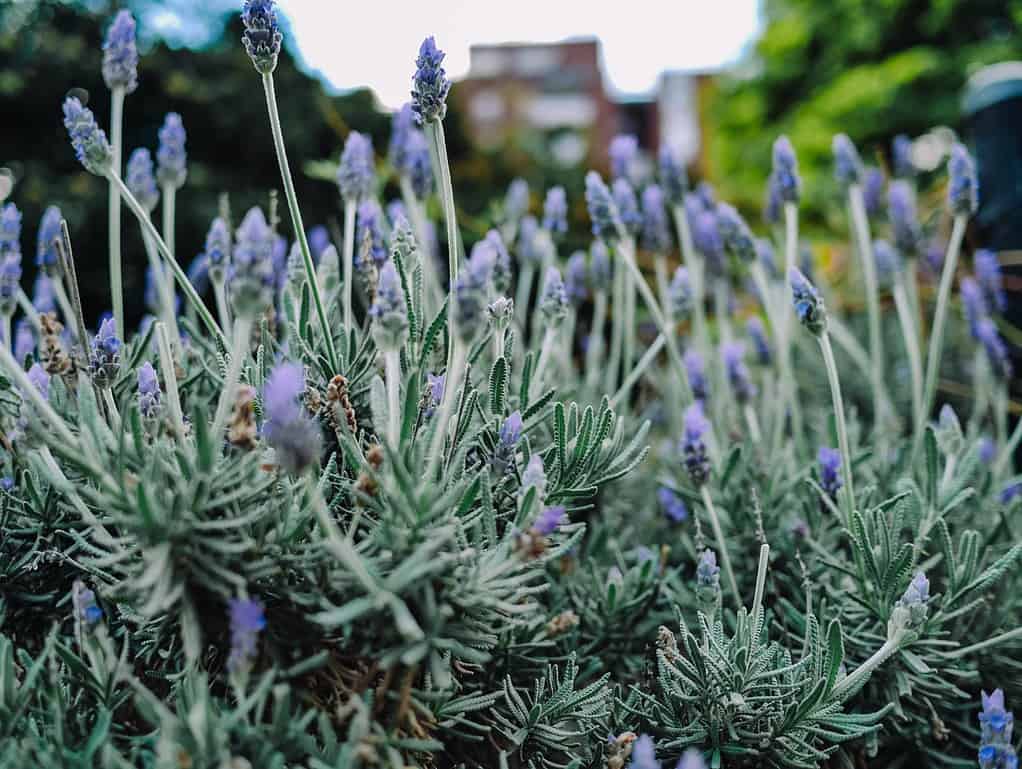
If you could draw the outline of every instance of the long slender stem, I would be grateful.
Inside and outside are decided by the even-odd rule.
[[[108,191],[109,255],[111,301],[118,338],[125,339],[125,326],[121,263],[120,198],[115,185],[111,181]],[[123,126],[123,108],[125,96],[125,89],[119,86],[112,89],[111,96],[111,166],[119,177],[122,169],[121,163]]]
[[[175,364],[168,331],[163,323],[158,321],[155,325],[155,333],[161,369],[163,376],[169,412],[174,430],[179,439],[183,439],[185,432],[185,427],[179,391]]]
[[[1011,459],[1022,438],[1022,418],[1020,418],[1016,424],[1011,436],[1005,445],[1001,447],[998,455],[993,467],[993,474],[994,478],[998,478]]]
[[[921,407],[923,381],[921,354],[919,346],[919,339],[913,319],[905,288],[905,277],[898,274],[893,290],[894,299],[910,367],[912,408],[911,413],[914,419]]]
[[[611,406],[616,407],[629,396],[631,390],[650,366],[667,342],[666,336],[660,334],[645,352],[638,362],[630,372],[618,390],[611,399]]]
[[[388,350],[384,353],[386,384],[388,403],[388,437],[394,450],[398,449],[400,445],[400,354],[398,349]]]
[[[75,313],[72,305],[68,297],[61,280],[53,280],[51,283],[58,304],[65,319],[65,322],[69,329],[74,327],[75,321]]]
[[[231,323],[230,310],[226,294],[226,279],[211,281],[213,285],[216,305],[221,325],[226,333],[230,333],[231,329]]]
[[[424,203],[418,200],[407,175],[401,175],[399,182],[403,201],[406,209],[409,213],[414,234],[420,251],[423,270],[426,296],[425,301],[425,309],[426,317],[432,318],[442,301],[443,288],[436,274],[436,268],[434,255],[431,250],[426,227],[426,220],[423,210]]]
[[[952,285],[954,280],[960,248],[964,236],[967,220],[965,216],[955,215],[952,232],[944,262],[928,349],[926,370],[921,405],[916,417],[912,454],[913,462],[917,455],[925,428],[927,417],[933,406],[943,348],[943,336]]]
[[[636,288],[634,275],[630,271],[624,275],[623,292],[624,317],[623,330],[622,355],[624,369],[630,369],[635,362],[636,334]],[[634,254],[634,241],[630,241],[629,245],[630,253]]]
[[[758,564],[756,584],[752,608],[750,615],[755,618],[761,606],[764,593],[766,576],[769,558],[770,545],[766,543],[762,543],[760,550],[760,556]]]
[[[152,223],[147,213],[130,192],[118,175],[110,171],[107,176],[116,186],[121,196],[155,244],[173,273],[180,288],[212,335],[216,337],[226,349],[227,339],[195,290],[186,274],[179,265]]]
[[[621,258],[618,256],[612,278],[612,295],[611,306],[613,314],[612,318],[609,357],[604,388],[606,392],[616,391],[620,376],[623,336],[623,324],[624,320],[623,295],[624,270],[621,269]]]
[[[333,371],[338,370],[338,362],[330,327],[323,305],[316,279],[315,269],[307,239],[287,158],[277,106],[272,73],[266,73],[262,77],[271,129],[286,198],[296,239],[303,258],[309,288],[320,324],[328,361]]]
[[[530,388],[533,397],[542,391],[542,379],[551,353],[556,343],[558,327],[555,323],[546,327],[536,368],[531,377]]]
[[[844,483],[843,488],[846,505],[845,516],[847,521],[854,509],[855,499],[853,484],[852,462],[840,383],[835,359],[828,332],[824,330],[817,338],[821,349],[830,386],[839,446]]]
[[[1014,629],[984,640],[972,645],[958,649],[948,653],[947,656],[953,659],[957,659],[1014,639],[1022,638],[1022,627],[1018,627]]]
[[[171,331],[173,339],[180,340],[180,334],[177,323],[173,287],[161,264],[156,246],[143,227],[142,230],[142,238],[157,289],[162,310],[160,314],[163,321]],[[169,243],[167,247],[173,250]]]
[[[442,456],[443,446],[454,405],[465,367],[466,352],[464,344],[455,338],[452,342],[451,364],[446,372],[443,394],[440,405],[435,415],[436,422],[429,449],[429,459],[426,473],[423,477],[428,482],[432,480]]]
[[[436,169],[436,178],[445,219],[448,249],[448,274],[450,291],[454,290],[459,268],[459,240],[452,182],[447,155],[443,125],[441,120],[433,120],[426,125],[426,134],[429,140]],[[453,340],[456,334],[455,312],[448,311],[448,336]],[[454,362],[454,344],[448,351],[448,370]]]
[[[587,389],[591,390],[596,387],[600,372],[599,367],[604,345],[603,329],[606,322],[607,306],[607,294],[605,289],[600,289],[595,292],[592,321],[586,351],[586,360],[585,364]]]
[[[794,310],[791,302],[786,301],[782,303],[783,349],[779,350],[781,364],[783,385],[787,402],[791,411],[793,438],[796,448],[800,446],[802,438],[802,417],[798,394],[798,384],[793,370],[791,344],[793,333]],[[785,236],[785,276],[790,275],[797,262],[798,238],[798,211],[796,203],[788,202],[784,204]]]
[[[527,261],[522,267],[518,277],[517,287],[514,302],[515,320],[524,333],[526,326],[525,320],[528,316],[528,307],[535,271],[535,267],[531,261]]]
[[[3,329],[3,343],[9,350],[13,350],[12,329],[12,314],[5,312],[2,313]]]
[[[831,694],[831,700],[839,701],[854,693],[857,689],[872,673],[876,669],[894,653],[899,649],[901,636],[899,632],[894,639],[889,639],[868,659],[850,673],[835,686]]]
[[[700,491],[703,503],[709,517],[724,571],[728,582],[729,588],[737,605],[741,604],[741,598],[727,547],[727,543],[723,535],[721,525],[708,488],[705,484],[701,484]]]
[[[19,286],[17,290],[17,299],[18,305],[33,326],[37,331],[41,331],[41,322],[39,313],[21,287]]]
[[[883,379],[883,356],[879,309],[877,276],[869,225],[861,186],[853,183],[848,190],[851,212],[865,284],[869,327],[871,371],[871,379],[875,408],[880,409],[884,402],[881,395]]]
[[[676,228],[681,246],[681,252],[685,266],[688,267],[693,296],[693,318],[694,334],[700,348],[705,354],[709,349],[708,331],[706,325],[704,299],[703,263],[699,257],[694,246],[690,226],[682,205],[675,205],[672,210]]]
[[[245,359],[249,349],[251,330],[253,321],[249,316],[241,315],[235,321],[233,331],[233,341],[228,369],[218,402],[211,434],[219,447],[222,441],[229,410],[236,401],[237,389]]]
[[[176,187],[171,184],[162,185],[161,195],[162,205],[162,235],[169,249],[172,253],[176,253],[176,239],[175,235],[176,217]]]
[[[99,389],[110,416],[111,427],[115,432],[120,432],[122,424],[120,414],[113,396],[112,392],[109,387],[103,387]]]
[[[352,309],[354,248],[356,213],[357,201],[347,198],[344,202],[344,237],[342,263],[342,310],[345,333],[349,334],[353,326],[353,307]]]

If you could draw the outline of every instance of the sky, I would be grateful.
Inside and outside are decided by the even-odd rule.
[[[672,69],[712,69],[735,61],[759,31],[758,0],[616,0],[433,0],[363,0],[357,4],[331,0],[279,0],[280,11],[288,16],[297,46],[307,65],[340,90],[369,85],[386,107],[396,108],[407,101],[417,48],[426,35],[435,35],[438,46],[448,54],[444,65],[454,80],[468,73],[469,46],[476,43],[541,42],[596,36],[601,40],[608,85],[619,94],[637,94],[652,90],[661,71]]]

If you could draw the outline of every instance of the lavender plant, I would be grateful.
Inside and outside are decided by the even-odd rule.
[[[198,271],[179,267],[171,214],[158,232],[149,214],[186,180],[183,127],[172,119],[161,131],[156,171],[147,150],[133,152],[122,179],[117,146],[76,98],[63,103],[72,148],[85,169],[105,178],[142,227],[144,251],[119,257],[152,266],[157,317],[136,330],[122,329],[116,313],[92,333],[84,326],[69,225],[53,206],[31,234],[11,201],[0,214],[0,430],[0,763],[10,766],[279,767],[736,768],[1017,766],[1009,700],[1017,689],[1021,480],[1012,464],[1022,427],[1008,428],[1010,370],[1000,316],[1004,286],[996,256],[979,249],[959,287],[964,316],[950,312],[965,228],[977,205],[974,169],[964,146],[951,152],[948,212],[923,216],[905,143],[896,144],[889,240],[874,240],[868,225],[884,226],[864,197],[871,183],[850,140],[835,140],[836,175],[846,190],[867,298],[862,323],[828,283],[834,272],[798,268],[798,203],[803,193],[791,142],[776,142],[764,229],[701,186],[690,192],[684,166],[670,148],[659,152],[659,184],[645,184],[634,136],[614,140],[611,188],[593,171],[584,180],[594,239],[588,252],[559,253],[570,203],[563,187],[548,190],[541,221],[530,215],[529,187],[519,179],[466,250],[457,223],[442,126],[449,86],[435,40],[427,37],[415,62],[411,105],[397,114],[387,160],[403,191],[400,212],[376,199],[385,173],[364,136],[349,134],[337,178],[346,218],[340,256],[319,229],[304,231],[272,88],[282,37],[271,0],[245,1],[243,45],[260,76],[294,242],[278,231],[275,198],[234,222],[227,204],[212,212]],[[952,231],[933,308],[913,302],[915,259],[933,221]],[[111,29],[104,72],[113,89],[135,90],[134,26],[119,15]],[[966,397],[940,387],[971,336],[979,344]],[[445,222],[448,275],[437,274],[427,239],[433,193]],[[42,274],[29,301],[20,283],[22,242],[34,235]],[[910,394],[880,407],[876,371],[898,375],[908,364]],[[897,319],[871,309],[881,289],[893,293]],[[659,334],[648,346],[635,331],[647,315]]]

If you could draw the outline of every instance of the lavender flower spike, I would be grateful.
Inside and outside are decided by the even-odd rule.
[[[772,353],[762,320],[757,316],[751,316],[746,323],[746,329],[753,344],[756,354],[757,362],[763,366],[770,366],[772,358]]]
[[[881,212],[883,189],[885,182],[884,174],[879,169],[874,166],[870,166],[865,170],[863,184],[863,200],[865,209],[868,216],[873,217],[878,216]]]
[[[256,70],[264,75],[272,74],[276,67],[282,43],[282,34],[279,29],[273,0],[245,0],[241,16],[244,29],[242,36],[242,43]]]
[[[126,94],[136,90],[138,84],[137,77],[138,55],[136,44],[136,25],[132,14],[126,10],[121,10],[115,17],[107,32],[103,48],[102,74],[107,87],[112,90],[122,88]]]
[[[727,376],[736,399],[740,403],[746,403],[755,395],[756,390],[744,361],[745,349],[741,342],[731,342],[723,344],[721,352]]]
[[[807,328],[813,334],[819,336],[826,329],[826,311],[821,297],[815,288],[798,268],[792,267],[789,273],[789,279],[795,312],[801,324]]]
[[[523,178],[516,178],[511,181],[505,195],[504,206],[504,218],[509,222],[518,222],[528,212],[530,201],[529,184]]]
[[[709,429],[710,425],[704,414],[701,402],[697,401],[687,408],[684,414],[684,428],[681,448],[686,468],[692,481],[696,486],[700,486],[706,482],[710,473],[710,465],[705,442],[705,436]]]
[[[178,113],[168,113],[158,133],[159,145],[157,152],[157,179],[161,187],[181,188],[184,184],[187,176],[186,162],[187,158],[185,148],[186,134],[181,117]]]
[[[450,82],[441,64],[445,56],[444,52],[438,49],[432,36],[428,36],[421,44],[416,62],[416,70],[413,77],[412,96],[412,109],[419,124],[424,125],[436,120],[443,120],[446,114],[446,101],[450,88]]]
[[[923,240],[917,214],[914,195],[908,182],[901,180],[897,180],[891,183],[888,193],[888,213],[896,246],[905,256],[910,258],[914,257],[919,253]]]
[[[695,749],[691,748],[686,750],[679,761],[675,769],[707,769],[707,765],[701,752]]]
[[[359,244],[354,255],[354,267],[362,272],[372,266],[381,267],[388,258],[382,227],[382,212],[377,202],[373,199],[365,199],[357,208],[356,244]],[[370,263],[366,263],[364,257],[370,256]]]
[[[248,599],[230,599],[229,606],[231,637],[231,646],[227,664],[228,669],[235,673],[247,671],[257,656],[257,646],[259,634],[267,626],[263,608],[259,602]]]
[[[772,153],[773,165],[770,184],[775,191],[779,201],[783,203],[798,203],[801,192],[801,179],[799,175],[796,155],[793,147],[787,136],[782,135],[775,140]]]
[[[563,522],[564,524],[566,517],[566,512],[564,506],[551,506],[543,509],[534,522],[533,527],[537,534],[544,536],[548,536],[554,533]]]
[[[948,163],[948,206],[953,215],[970,216],[975,213],[978,207],[978,186],[974,162],[968,151],[963,145],[957,143],[953,145]]]
[[[504,420],[499,430],[498,439],[491,463],[496,478],[502,477],[514,461],[516,449],[522,434],[523,422],[520,411],[516,410]]]
[[[585,178],[585,196],[592,225],[592,233],[598,237],[604,236],[615,237],[616,233],[617,208],[608,188],[597,171],[589,171]]]
[[[154,173],[154,167],[152,157],[148,149],[140,148],[133,151],[128,161],[125,174],[125,183],[131,193],[145,210],[151,213],[156,207],[159,201],[159,191]]]
[[[92,111],[82,105],[77,97],[67,97],[63,103],[64,123],[67,130],[78,161],[91,173],[101,176],[105,175],[112,161],[112,151],[105,133],[98,126]]]
[[[467,342],[474,337],[478,324],[482,321],[483,311],[486,306],[496,257],[494,249],[490,247],[473,248],[465,269],[460,272],[454,286],[454,315],[459,335]]]
[[[348,136],[343,149],[337,174],[337,181],[341,195],[345,201],[360,201],[370,196],[375,185],[374,154],[371,140],[368,136],[353,130]]]
[[[838,490],[844,485],[840,474],[841,460],[841,454],[837,449],[826,447],[820,447],[818,453],[818,460],[820,476],[820,486],[831,500],[836,500]]]
[[[545,276],[539,303],[539,309],[548,324],[557,324],[567,313],[568,301],[566,289],[559,270],[555,266],[550,266]]]
[[[912,179],[916,174],[916,170],[912,158],[912,153],[913,141],[907,136],[903,134],[896,135],[892,142],[892,162],[893,174],[896,178],[905,179]]]
[[[553,234],[565,234],[568,229],[567,217],[568,209],[566,195],[564,188],[560,186],[555,186],[547,190],[544,206],[543,227]]]
[[[94,382],[100,387],[109,387],[116,378],[120,369],[120,352],[122,344],[116,333],[116,325],[113,317],[107,317],[101,324],[98,334],[94,337],[90,360],[90,369]]]
[[[974,333],[985,349],[988,360],[995,375],[1007,382],[1011,381],[1013,369],[1010,357],[1006,346],[993,320],[989,317],[983,317],[978,321]]]
[[[639,233],[643,223],[643,219],[639,209],[638,202],[632,185],[624,178],[616,178],[612,184],[612,193],[615,206],[621,223],[628,232],[633,236]]]
[[[373,331],[378,347],[385,351],[399,349],[407,338],[409,323],[407,307],[399,276],[393,261],[387,260],[380,270],[375,297],[369,311],[370,315],[373,319]]]
[[[832,147],[834,158],[834,171],[837,182],[845,189],[854,184],[861,184],[863,176],[863,165],[858,152],[854,144],[846,134],[839,134],[834,137]]]
[[[225,279],[226,275],[225,271],[230,264],[231,240],[227,225],[224,219],[218,216],[212,221],[206,236],[204,254],[208,264],[210,276],[214,282],[219,282]]]
[[[570,302],[577,307],[588,298],[589,292],[588,280],[589,276],[585,251],[576,251],[570,256],[566,266],[564,283],[567,296]]]
[[[320,434],[318,424],[307,415],[298,400],[305,390],[304,370],[299,363],[282,363],[273,369],[263,388],[263,410],[266,418],[263,427],[263,435],[269,445],[275,449],[277,464],[288,473],[297,475],[313,464],[319,456]]]
[[[671,489],[665,486],[661,486],[657,492],[657,498],[660,508],[667,519],[675,523],[680,523],[687,519],[689,514],[686,506],[682,498]]]
[[[649,185],[644,189],[641,197],[642,209],[642,231],[641,236],[643,247],[651,252],[664,254],[670,251],[672,244],[671,233],[666,211],[663,192],[658,185]]]
[[[756,260],[757,254],[756,246],[751,233],[745,221],[734,207],[726,203],[718,203],[716,210],[718,228],[726,251],[743,262],[750,263]]]
[[[973,256],[974,267],[976,278],[990,306],[998,312],[1003,313],[1007,306],[1007,299],[1004,288],[1000,262],[996,253],[987,249],[977,249]]]
[[[690,314],[693,308],[693,292],[688,269],[684,266],[679,266],[675,271],[668,286],[668,296],[672,313],[678,318],[685,318]]]
[[[641,735],[635,742],[632,748],[631,762],[628,769],[659,769],[660,764],[655,755],[655,747],[652,738],[647,735]]]
[[[631,181],[631,172],[638,154],[638,140],[636,136],[628,134],[620,134],[613,137],[609,147],[609,154],[611,166],[611,176],[612,180],[623,179]]]
[[[660,182],[668,203],[672,206],[684,205],[684,197],[689,185],[686,170],[681,160],[672,148],[666,145],[660,150],[658,159]]]
[[[873,254],[876,265],[876,271],[879,282],[883,285],[891,284],[902,268],[901,254],[885,240],[878,239],[873,241]]]
[[[8,203],[0,209],[0,312],[9,317],[14,312],[22,271],[21,267],[22,255],[20,241],[22,215],[14,203]],[[3,340],[9,344],[10,340]]]
[[[691,348],[685,352],[684,358],[684,362],[687,374],[694,396],[698,402],[706,400],[709,394],[708,389],[708,384],[705,371],[705,363],[701,354],[696,350]]]
[[[236,233],[236,242],[232,255],[230,286],[232,302],[239,316],[256,317],[272,303],[275,278],[273,262],[273,233],[259,207],[253,207],[246,214]]]
[[[162,396],[156,372],[150,362],[145,361],[139,369],[137,375],[139,407],[142,417],[148,421],[154,421],[159,417],[161,409],[161,402]]]

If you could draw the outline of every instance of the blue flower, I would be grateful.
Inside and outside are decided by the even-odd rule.
[[[985,435],[980,437],[978,444],[978,454],[980,461],[983,465],[988,465],[995,459],[997,451],[997,447],[994,441],[989,436]]]
[[[364,257],[368,255],[372,264],[379,268],[388,258],[382,227],[382,213],[377,202],[372,199],[366,199],[358,207],[357,212],[356,245],[354,263],[355,268],[361,270],[369,269],[370,264],[364,262]]]
[[[1007,505],[1015,499],[1021,497],[1022,497],[1022,482],[1015,482],[1007,485],[1002,489],[999,495],[999,500],[1002,505]]]
[[[719,588],[719,579],[720,569],[717,563],[715,552],[709,549],[705,549],[701,554],[698,562],[696,571],[697,585],[702,588],[709,588],[715,590]]]
[[[144,419],[152,421],[160,415],[162,395],[156,372],[150,362],[146,361],[137,371],[137,390],[140,413]]]
[[[888,215],[891,223],[895,246],[906,256],[913,257],[917,255],[922,245],[922,235],[918,219],[914,195],[908,182],[901,180],[897,180],[891,183],[888,193]]]
[[[222,281],[226,275],[225,271],[229,264],[231,252],[231,239],[227,224],[223,218],[218,216],[212,221],[206,236],[204,254],[207,261],[212,279],[216,282]]]
[[[609,154],[611,166],[611,176],[612,180],[623,179],[631,182],[633,169],[638,153],[638,141],[637,136],[620,134],[613,137],[609,146]]]
[[[387,260],[380,269],[376,292],[368,314],[374,319],[373,332],[379,348],[386,351],[400,348],[407,337],[409,322],[404,292],[395,265],[391,260]]]
[[[372,193],[375,185],[374,153],[371,140],[368,136],[352,130],[348,135],[342,152],[337,174],[337,181],[341,195],[347,201],[359,201],[369,197]]]
[[[685,352],[684,358],[684,362],[689,382],[693,392],[694,397],[699,401],[707,400],[708,394],[708,385],[705,372],[705,363],[701,354],[696,349],[690,349]]]
[[[107,317],[102,323],[99,330],[93,341],[90,360],[90,370],[94,381],[101,387],[109,387],[116,377],[120,369],[120,351],[123,344],[116,334],[116,325],[113,317]]]
[[[985,691],[981,692],[982,711],[979,715],[981,730],[980,746],[978,758],[981,769],[1018,769],[1018,759],[1013,744],[1013,713],[1006,710],[1003,691],[998,688],[989,696]]]
[[[403,174],[407,168],[409,149],[409,143],[413,135],[420,132],[417,128],[413,111],[410,103],[406,103],[393,114],[391,125],[391,133],[388,148],[388,159],[392,166]]]
[[[593,290],[607,290],[610,285],[613,271],[610,259],[610,254],[606,244],[602,239],[596,239],[591,243],[590,254],[590,277]]]
[[[186,134],[181,117],[178,113],[168,113],[165,117],[164,122],[158,133],[159,144],[157,152],[157,179],[161,187],[170,187],[177,189],[183,186],[187,177]]]
[[[745,349],[743,343],[735,341],[726,343],[722,345],[721,353],[726,373],[736,400],[740,403],[747,403],[756,394],[756,387],[751,381],[750,375],[744,361]]]
[[[909,179],[914,178],[916,171],[912,158],[912,152],[913,142],[909,137],[903,134],[896,135],[892,142],[892,161],[893,173],[896,178]]]
[[[745,221],[734,207],[726,203],[718,203],[716,210],[717,226],[726,251],[736,258],[747,263],[754,261],[757,256],[756,246],[749,228]]]
[[[682,443],[681,447],[685,465],[691,479],[695,485],[700,486],[708,479],[710,471],[710,465],[705,443],[705,436],[711,426],[706,418],[700,401],[696,401],[687,408],[684,414],[684,425]]]
[[[568,210],[566,194],[564,188],[560,186],[548,188],[544,203],[543,228],[554,234],[565,234],[568,230],[567,214]]]
[[[832,149],[834,157],[834,171],[837,182],[845,189],[851,185],[861,183],[863,175],[863,166],[858,152],[854,144],[846,134],[838,134],[833,138]]]
[[[751,316],[746,323],[746,329],[753,343],[757,358],[758,363],[763,366],[768,366],[771,364],[772,354],[770,346],[762,320],[757,316]]]
[[[687,519],[689,514],[686,506],[682,498],[671,489],[665,486],[660,486],[657,492],[657,497],[659,505],[664,515],[671,521],[675,523],[679,523]]]
[[[426,389],[424,393],[425,399],[424,418],[428,419],[432,417],[442,400],[444,391],[445,381],[445,375],[442,374],[438,375],[428,372]]]
[[[140,148],[133,151],[128,161],[124,181],[129,190],[135,198],[146,211],[151,213],[159,201],[159,191],[154,173],[153,161],[149,149]]]
[[[832,500],[836,499],[837,492],[844,485],[840,473],[841,461],[841,454],[837,449],[826,447],[819,447],[818,458],[820,477],[820,486]]]
[[[585,197],[592,226],[592,233],[598,237],[606,235],[612,237],[616,237],[616,222],[618,215],[614,199],[599,173],[590,170],[585,176]]]
[[[32,303],[37,312],[41,314],[48,313],[56,312],[56,300],[53,288],[52,280],[45,274],[39,274],[36,279],[34,286]]]
[[[97,603],[94,591],[85,587],[81,581],[76,580],[72,587],[72,602],[77,620],[83,623],[86,628],[93,628],[102,620],[103,612]]]
[[[987,249],[977,249],[973,255],[974,267],[976,278],[990,306],[998,312],[1003,313],[1007,305],[1007,298],[1004,290],[1001,266],[996,253]]]
[[[263,74],[270,74],[275,70],[282,43],[282,35],[279,29],[273,0],[245,0],[241,16],[244,29],[242,36],[243,45],[257,71]]]
[[[61,222],[62,216],[60,209],[52,205],[46,208],[40,222],[37,239],[37,256],[36,263],[47,275],[56,275],[60,273],[60,255],[58,243],[62,236]]]
[[[658,185],[649,185],[642,192],[642,243],[644,248],[655,253],[665,254],[672,248],[672,240],[665,205],[663,192]]]
[[[433,36],[428,36],[421,44],[416,62],[416,70],[413,77],[412,98],[412,109],[419,124],[424,125],[435,120],[442,120],[446,113],[446,101],[450,88],[450,82],[442,65],[445,54],[437,48]]]
[[[260,208],[256,206],[247,212],[236,232],[236,240],[232,255],[229,287],[233,304],[239,315],[256,317],[272,303],[275,277],[273,261],[274,236]]]
[[[985,296],[977,281],[969,275],[962,279],[960,286],[960,292],[965,318],[974,337],[978,339],[978,330],[980,321],[988,317],[988,310]]]
[[[675,271],[668,286],[668,296],[672,313],[680,318],[686,317],[693,309],[693,295],[689,272],[686,266],[678,266]]]
[[[530,214],[521,218],[518,226],[514,244],[516,256],[519,262],[523,264],[541,264],[544,257],[544,250],[540,247],[539,238],[539,224],[536,218]]]
[[[564,524],[566,517],[566,512],[564,506],[551,506],[543,509],[536,519],[533,525],[533,529],[541,536],[548,536],[554,533],[563,522]]]
[[[99,127],[91,110],[83,106],[79,99],[73,96],[66,98],[63,104],[64,124],[67,130],[78,161],[91,173],[103,176],[111,166],[112,152],[105,133]]]
[[[902,270],[901,256],[898,251],[885,240],[879,239],[873,241],[873,254],[878,278],[881,284],[890,284]]]
[[[619,219],[626,231],[633,235],[639,232],[643,223],[643,219],[633,187],[626,178],[616,178],[612,184],[612,195]]]
[[[919,571],[912,580],[902,597],[896,602],[895,611],[892,615],[892,622],[903,627],[918,627],[924,623],[928,614],[928,603],[930,596],[929,590],[930,586],[928,579],[923,572]]]
[[[1007,348],[993,320],[989,317],[983,317],[978,321],[974,333],[985,349],[989,363],[996,376],[1007,382],[1011,380],[1013,369]]]
[[[655,755],[655,747],[652,738],[647,735],[641,735],[632,746],[631,761],[627,769],[660,769],[660,764]]]
[[[564,285],[569,301],[577,307],[588,298],[589,291],[588,284],[588,269],[585,251],[575,251],[569,258],[566,268]]]
[[[277,463],[285,472],[297,475],[315,462],[319,455],[321,433],[316,422],[308,416],[298,401],[305,391],[304,369],[300,364],[284,362],[274,368],[263,387],[263,412],[265,416],[263,435],[267,442],[275,451]]]
[[[871,166],[865,170],[863,185],[863,195],[864,205],[867,215],[873,217],[879,215],[881,210],[885,180],[883,173],[877,167]]]
[[[797,160],[793,146],[787,136],[782,135],[775,140],[772,153],[773,165],[769,184],[780,203],[798,203],[801,191],[801,181],[798,170]]]
[[[539,301],[539,309],[548,323],[555,323],[564,317],[568,306],[567,292],[559,270],[552,265],[547,269]]]
[[[121,10],[115,17],[107,32],[103,48],[102,74],[109,89],[123,88],[126,93],[131,93],[136,90],[138,84],[137,79],[138,55],[136,44],[136,25],[132,14],[126,10]]]
[[[405,172],[408,176],[413,192],[418,200],[426,200],[433,186],[433,174],[428,143],[421,131],[415,131],[409,140],[408,145]]]
[[[672,206],[678,206],[683,205],[685,193],[688,189],[688,179],[685,167],[677,153],[670,147],[666,145],[660,149],[658,160],[660,181],[668,203]]]
[[[524,216],[528,211],[530,203],[530,194],[528,182],[521,178],[515,178],[511,182],[505,195],[504,208],[504,216],[507,222],[516,222]]]
[[[968,151],[963,145],[956,143],[952,147],[948,163],[948,207],[953,215],[970,216],[975,213],[978,207],[978,185],[975,166],[973,160]]]
[[[722,275],[724,268],[724,242],[720,231],[718,219],[715,208],[707,208],[702,205],[698,197],[690,195],[686,200],[686,213],[689,217],[694,246],[705,258],[708,272],[714,275]]]
[[[502,477],[513,462],[518,443],[521,437],[523,428],[523,421],[520,411],[516,410],[503,421],[499,430],[498,439],[493,455],[491,464],[496,478]]]
[[[695,749],[688,749],[681,757],[675,769],[707,769],[707,765],[703,757],[702,753]]]
[[[464,269],[460,271],[454,286],[454,310],[456,325],[459,334],[466,342],[474,337],[478,324],[483,320],[483,311],[487,304],[496,255],[492,247],[474,248]]]
[[[189,281],[197,293],[201,295],[205,293],[208,289],[210,284],[209,279],[209,263],[204,253],[199,253],[190,262],[186,272]]]
[[[495,291],[499,294],[503,294],[509,289],[512,278],[510,254],[499,231],[494,228],[487,232],[483,242],[485,246],[492,249],[494,253],[494,263],[492,277]]]
[[[229,604],[231,646],[227,664],[228,669],[233,672],[248,670],[257,655],[257,647],[259,634],[267,625],[262,605],[258,601],[247,599],[230,599]]]
[[[816,336],[820,334],[826,329],[826,313],[823,301],[816,289],[798,268],[792,267],[789,273],[789,281],[791,286],[794,309],[800,323]]]

